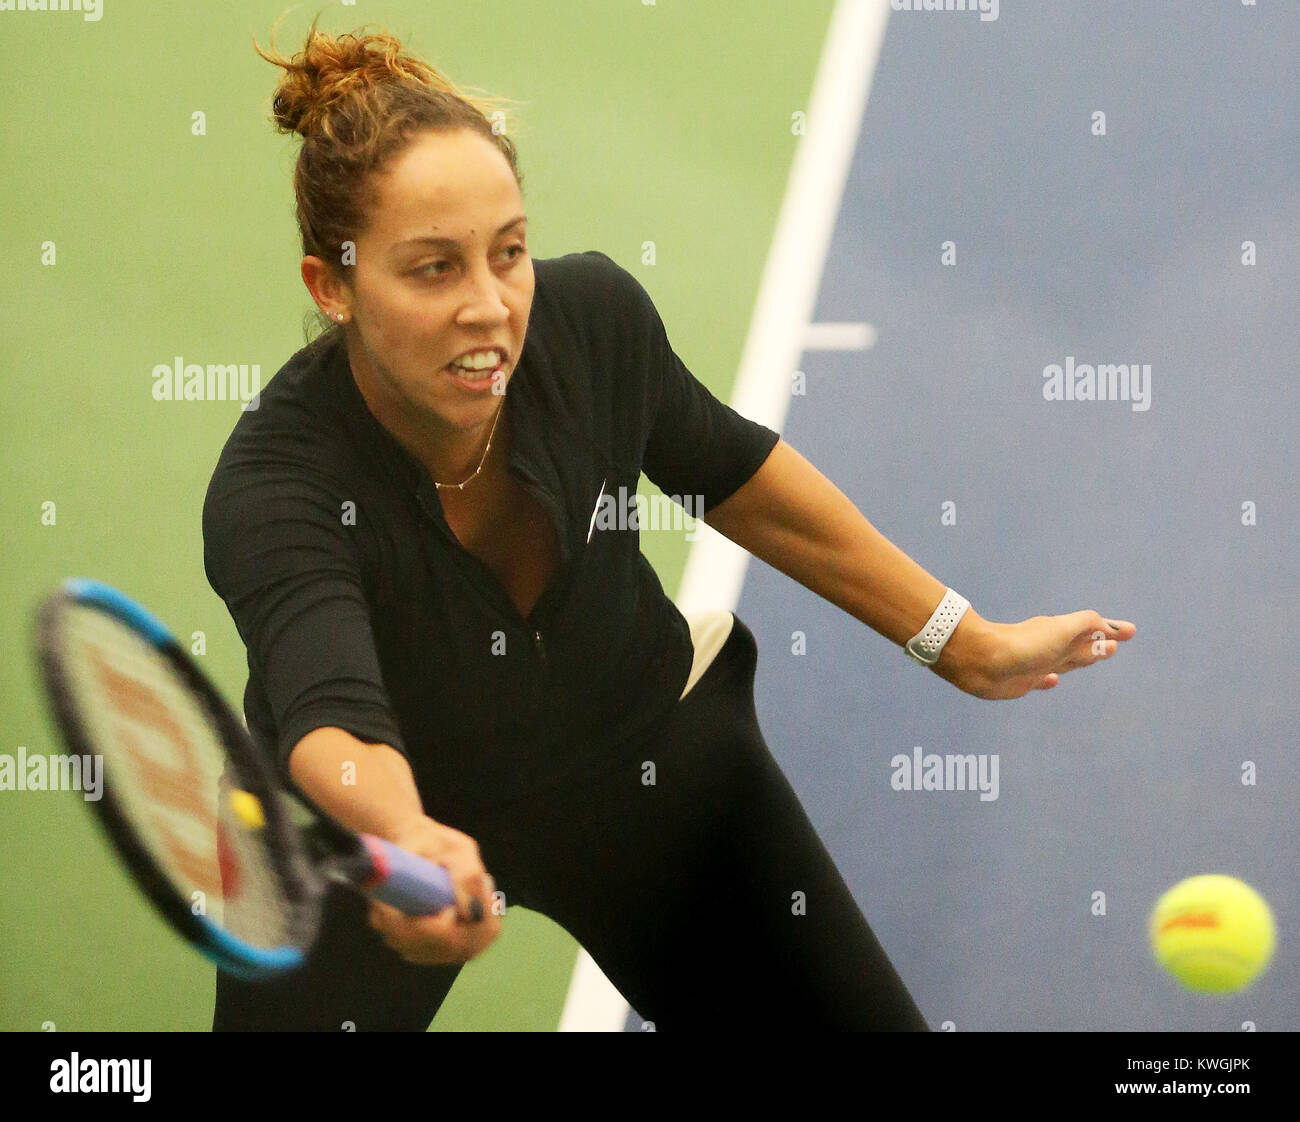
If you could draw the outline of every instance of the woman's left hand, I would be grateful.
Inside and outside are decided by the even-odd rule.
[[[1015,699],[1033,690],[1054,689],[1063,673],[1108,659],[1116,653],[1119,643],[1134,637],[1137,628],[1132,622],[1106,619],[1092,609],[1054,616],[1036,616],[1015,624],[1001,624],[980,620],[979,655],[969,660],[953,659],[945,667],[946,648],[932,670],[963,691],[984,699]]]

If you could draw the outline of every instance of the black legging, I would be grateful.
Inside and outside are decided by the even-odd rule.
[[[478,840],[485,865],[510,904],[520,904],[550,917],[575,937],[639,1014],[661,1030],[702,1027],[725,1019],[734,1024],[853,1030],[927,1030],[927,1025],[872,932],[761,736],[752,699],[757,644],[738,617],[726,642],[704,674],[649,741],[580,786],[568,802],[551,798],[527,814],[454,825]],[[272,983],[246,983],[218,971],[215,1030],[305,1029],[426,1030],[461,968],[411,965],[387,947],[368,924],[364,899],[332,888],[319,941],[304,968]],[[644,783],[646,760],[654,763],[654,784]]]

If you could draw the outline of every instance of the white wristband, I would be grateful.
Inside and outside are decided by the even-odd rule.
[[[908,655],[925,665],[932,666],[937,662],[946,643],[970,605],[966,599],[952,589],[947,587],[944,597],[923,628],[906,643],[905,650]]]

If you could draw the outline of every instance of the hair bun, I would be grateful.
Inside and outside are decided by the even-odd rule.
[[[313,21],[304,49],[289,58],[264,52],[254,44],[260,56],[285,70],[272,101],[273,120],[279,132],[296,132],[305,138],[323,130],[330,108],[349,95],[381,83],[415,83],[459,95],[454,85],[435,68],[402,53],[401,43],[392,35],[382,32],[361,36],[348,32],[335,37],[317,30]]]

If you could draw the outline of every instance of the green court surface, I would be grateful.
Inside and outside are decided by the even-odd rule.
[[[93,576],[124,588],[191,641],[203,633],[201,662],[236,703],[245,683],[244,652],[228,613],[204,580],[199,516],[205,485],[240,407],[232,401],[154,401],[152,369],[175,362],[258,364],[264,383],[301,344],[309,298],[301,283],[291,179],[297,139],[276,134],[266,118],[277,71],[254,54],[285,4],[248,1],[170,6],[105,0],[97,22],[74,12],[0,12],[0,65],[7,78],[0,126],[3,259],[9,279],[0,362],[5,462],[0,497],[6,543],[0,585],[6,656],[0,662],[0,754],[60,752],[39,696],[30,648],[30,614],[40,595],[67,575]],[[805,108],[831,8],[830,0],[563,0],[555,3],[407,1],[321,6],[324,30],[383,25],[457,81],[522,102],[509,131],[519,148],[534,257],[599,248],[637,275],[656,301],[678,355],[720,398],[728,399],[795,146],[791,117]],[[137,896],[75,793],[0,791],[0,1030],[200,1030],[210,1026],[213,971],[178,941]],[[577,945],[546,918],[511,908],[502,938],[464,971],[433,1028],[554,1030],[564,1003]],[[689,544],[679,532],[643,533],[643,546],[670,591],[676,587]],[[296,50],[316,8],[307,4],[292,11],[277,36],[280,49]]]

